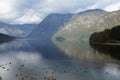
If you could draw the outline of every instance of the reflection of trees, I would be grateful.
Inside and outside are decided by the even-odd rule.
[[[93,48],[101,53],[110,55],[112,57],[118,59],[120,59],[120,46],[106,45],[101,45],[95,44],[91,44],[91,45]]]
[[[58,47],[60,49],[65,52],[65,54],[71,58],[76,59],[86,60],[93,61],[98,61],[96,60],[101,61],[114,60],[108,55],[100,54],[99,52],[95,51],[94,52],[94,48],[93,50],[89,45],[89,42],[87,41],[70,41],[64,40],[63,42],[59,41],[53,41]]]

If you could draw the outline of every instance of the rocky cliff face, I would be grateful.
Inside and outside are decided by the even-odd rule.
[[[99,31],[103,31],[104,29],[108,29],[112,28],[112,27],[120,24],[120,11],[112,12],[98,11],[100,12],[95,11],[97,12],[93,11],[95,12],[90,12],[80,15],[76,16],[71,20],[60,30],[53,36],[53,39],[56,39],[58,37],[63,37],[67,39],[65,40],[76,40],[76,39],[78,40],[83,39],[81,40],[86,39],[88,40],[90,35],[95,32]]]

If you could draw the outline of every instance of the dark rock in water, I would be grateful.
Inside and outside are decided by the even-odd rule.
[[[106,74],[109,74],[107,71]]]
[[[5,67],[1,67],[4,69],[5,69]]]
[[[14,40],[16,38],[5,34],[0,33],[0,43],[8,42]]]
[[[18,76],[18,74],[15,75]]]
[[[64,41],[66,39],[62,37],[57,37],[56,40],[59,41]]]
[[[46,77],[45,75],[44,79],[48,78]]]
[[[9,69],[6,70],[9,71]]]
[[[21,70],[21,67],[19,67],[19,70]]]
[[[24,78],[21,78],[21,80],[24,80]]]
[[[21,65],[21,67],[24,67],[24,65]]]
[[[11,62],[8,64],[13,64]]]
[[[45,79],[47,80],[57,80],[52,76],[50,76]]]
[[[33,77],[31,77],[32,80],[35,78]]]

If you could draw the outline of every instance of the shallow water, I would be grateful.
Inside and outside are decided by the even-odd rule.
[[[0,44],[0,80],[120,80],[120,61],[110,56],[111,55],[102,54],[96,51],[90,47],[88,42],[87,41],[73,42],[62,42],[56,41],[54,42],[42,40],[28,40],[22,39],[24,40],[16,40],[11,42]]]

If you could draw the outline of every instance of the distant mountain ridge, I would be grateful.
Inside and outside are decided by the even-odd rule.
[[[13,27],[23,31],[25,34],[21,36],[26,36],[30,34],[28,33],[30,33],[36,28],[37,24],[23,24],[21,25],[16,24],[12,25]]]
[[[52,14],[48,15],[40,24],[39,23],[36,29],[34,31],[33,29],[33,33],[32,31],[28,37],[30,37],[36,39],[41,39],[39,38],[46,39],[50,39],[58,30],[59,32],[60,27],[61,29],[64,24],[65,26],[65,22],[66,23],[72,18],[73,14]]]
[[[89,9],[82,12],[77,13],[79,14],[82,14],[92,12],[106,12],[104,10],[100,9]]]
[[[25,24],[21,25],[13,24],[15,25],[4,23],[5,22],[0,22],[0,33],[6,34],[9,35],[16,37],[25,37],[26,36],[35,28],[36,24]]]
[[[14,37],[19,36],[26,34],[23,32],[23,31],[17,28],[15,28],[11,25],[3,22],[0,22],[0,33],[7,34],[12,36],[16,36]]]

